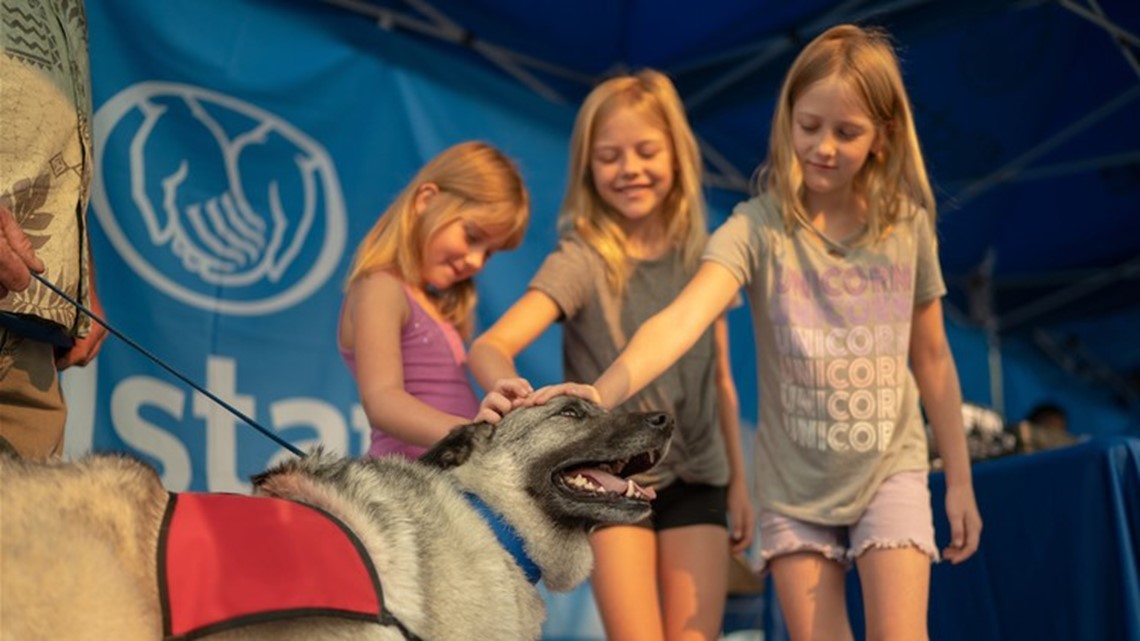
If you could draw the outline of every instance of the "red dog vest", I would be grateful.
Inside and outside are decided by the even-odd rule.
[[[382,614],[383,600],[379,577],[361,543],[345,525],[321,510],[289,500],[228,494],[172,493],[160,533],[158,566],[165,636],[188,640],[223,629],[267,621],[302,616],[335,616],[384,624],[392,621]]]

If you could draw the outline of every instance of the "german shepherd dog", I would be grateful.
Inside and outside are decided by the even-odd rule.
[[[119,641],[177,639],[305,641],[418,639],[423,641],[539,639],[546,605],[533,582],[540,576],[550,590],[567,591],[586,579],[593,565],[587,534],[598,525],[635,522],[648,516],[653,493],[626,478],[651,468],[665,454],[674,420],[664,413],[610,413],[582,399],[561,396],[544,405],[515,409],[496,425],[480,423],[459,427],[417,461],[338,457],[319,450],[255,475],[253,495],[169,493],[151,466],[122,455],[89,455],[75,462],[31,462],[0,454],[0,636],[4,641],[77,640]],[[302,584],[330,564],[326,550],[345,549],[364,569],[344,572],[313,590],[323,599],[340,585],[350,605],[325,600],[314,606],[296,600],[283,608],[267,602],[226,622],[211,612],[224,590],[254,601],[293,591],[291,580],[230,568],[280,547],[302,562]],[[309,544],[292,532],[310,520],[314,529],[336,531],[339,543]],[[222,515],[203,527],[186,515],[215,498],[224,505]],[[229,537],[247,541],[242,551],[201,556]],[[252,525],[254,513],[287,514],[268,528]],[[196,614],[184,616],[175,600],[189,601]],[[272,576],[287,562],[273,560],[267,566]],[[213,583],[193,584],[202,575],[215,575]]]

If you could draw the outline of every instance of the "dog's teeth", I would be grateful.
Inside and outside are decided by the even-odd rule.
[[[586,476],[579,474],[576,475],[567,479],[567,483],[578,488],[595,492],[604,491],[604,488],[600,487],[594,483]]]
[[[627,488],[624,496],[633,498],[638,497],[639,493],[636,486],[632,480],[627,479]]]

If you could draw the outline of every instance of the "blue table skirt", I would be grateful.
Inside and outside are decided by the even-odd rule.
[[[1010,641],[1070,640],[1075,641],[1140,641],[1140,438],[1107,436],[1062,449],[977,463],[973,469],[976,496],[984,522],[981,547],[974,557],[957,567],[944,562],[933,567],[929,616],[931,640]],[[945,481],[941,473],[932,473],[930,481],[937,539],[941,548],[950,540],[944,509]],[[788,639],[769,580],[765,606],[767,641]],[[856,639],[863,639],[862,603],[855,571],[850,572],[847,585],[849,608]]]

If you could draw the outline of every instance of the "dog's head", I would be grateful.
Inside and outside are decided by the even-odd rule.
[[[648,470],[664,456],[674,427],[674,420],[666,413],[612,413],[578,397],[561,396],[539,406],[521,408],[511,411],[496,425],[482,423],[458,427],[422,457],[421,462],[450,471],[466,486],[501,511],[508,511],[521,495],[559,528],[587,531],[601,524],[635,523],[649,515],[653,489],[642,488],[628,478]]]

